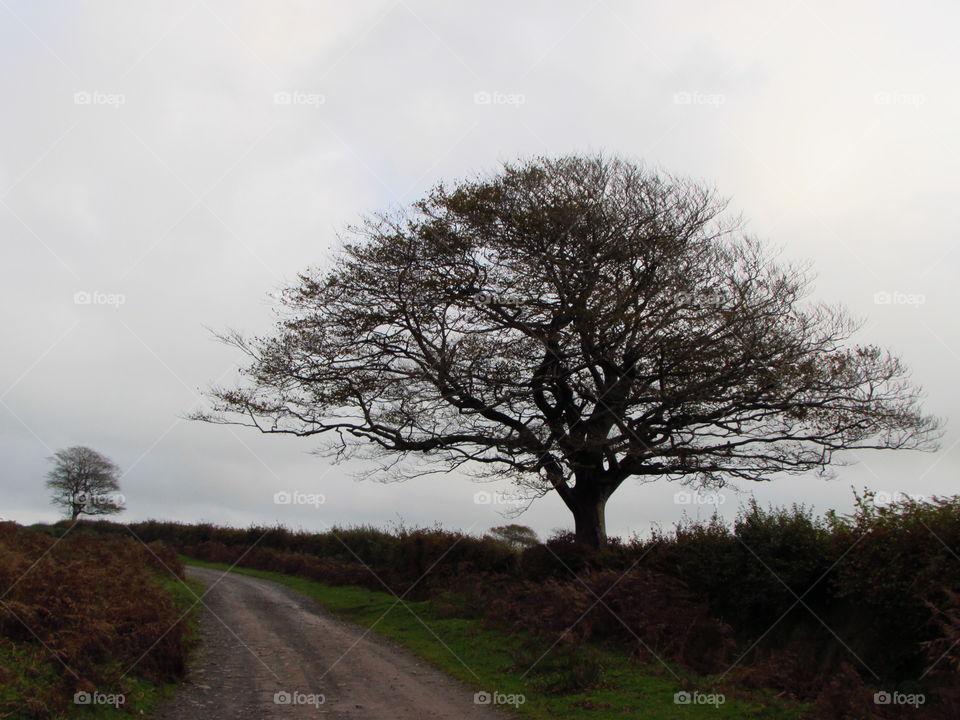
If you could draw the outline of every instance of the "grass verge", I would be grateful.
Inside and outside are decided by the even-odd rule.
[[[236,567],[231,571],[276,582],[312,598],[334,614],[378,633],[480,692],[525,697],[523,704],[503,708],[515,711],[519,717],[549,720],[559,717],[571,720],[621,720],[626,717],[642,717],[646,720],[697,720],[704,717],[719,720],[799,720],[807,715],[808,706],[783,701],[768,693],[725,692],[725,701],[720,704],[677,704],[674,695],[683,692],[694,693],[700,687],[701,698],[711,694],[712,677],[697,677],[675,666],[638,664],[617,650],[599,646],[569,648],[559,645],[552,649],[550,643],[533,635],[515,632],[506,633],[488,628],[476,620],[442,616],[431,602],[400,602],[392,595],[357,587],[330,586],[302,578],[266,571]],[[229,565],[182,557],[186,564],[225,571],[231,569]],[[590,683],[590,689],[573,689]]]

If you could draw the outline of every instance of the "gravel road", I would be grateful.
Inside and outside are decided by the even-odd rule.
[[[436,671],[403,650],[358,627],[333,617],[314,601],[282,585],[247,576],[191,567],[186,572],[209,587],[201,620],[202,640],[192,663],[190,677],[154,717],[158,720],[214,720],[292,718],[362,718],[372,720],[406,720],[436,718],[491,720],[513,717],[491,706],[474,704],[474,690]]]

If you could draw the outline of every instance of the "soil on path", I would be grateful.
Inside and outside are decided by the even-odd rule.
[[[362,718],[372,720],[456,719],[503,720],[512,716],[492,706],[475,704],[473,690],[446,676],[374,634],[330,615],[316,602],[282,585],[243,575],[190,567],[187,574],[208,586],[201,622],[202,637],[188,679],[153,717],[157,720],[246,720],[282,718]]]

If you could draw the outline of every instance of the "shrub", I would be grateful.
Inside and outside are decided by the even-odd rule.
[[[934,499],[926,503],[908,499],[878,508],[871,493],[857,497],[857,508],[852,516],[834,519],[833,541],[844,554],[836,569],[836,596],[856,606],[860,618],[867,619],[870,632],[851,639],[852,649],[865,655],[864,660],[886,680],[895,682],[922,675],[928,663],[923,649],[943,636],[950,626],[934,622],[938,606],[949,606],[949,593],[960,593],[960,564],[956,554],[960,547],[960,497]]]
[[[42,653],[48,672],[57,679],[47,688],[19,687],[17,708],[30,707],[33,716],[43,718],[54,715],[66,707],[76,689],[115,687],[124,671],[136,668],[136,674],[157,682],[171,681],[184,673],[188,631],[171,599],[158,580],[158,571],[166,575],[164,566],[182,578],[183,568],[170,548],[152,543],[148,549],[131,538],[106,537],[89,533],[69,534],[61,539],[24,529],[10,522],[0,524],[0,587],[7,589],[0,610],[0,648],[8,653]]]
[[[823,612],[829,596],[828,572],[836,557],[826,522],[815,518],[804,506],[766,510],[751,502],[738,516],[732,528],[727,527],[717,515],[705,522],[679,524],[672,535],[656,534],[649,544],[649,556],[643,563],[681,579],[695,592],[709,599],[715,613],[745,636],[764,632],[795,604],[799,596],[807,606]]]
[[[588,569],[592,560],[596,561],[596,552],[576,542],[574,533],[561,533],[553,536],[545,543],[525,549],[522,553],[519,565],[521,574],[525,579],[535,582],[540,582],[552,579],[566,580],[576,576]]]
[[[561,581],[551,579],[540,583],[527,581],[485,596],[492,622],[568,641],[593,639],[611,641],[630,648],[634,655],[650,660],[654,654],[685,664],[702,672],[711,672],[722,668],[728,657],[732,645],[730,628],[710,618],[707,604],[696,600],[680,581],[642,568],[635,568],[627,573],[608,570],[589,572],[581,579]]]

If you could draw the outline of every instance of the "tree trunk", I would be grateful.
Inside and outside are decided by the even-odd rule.
[[[580,543],[595,548],[603,547],[607,541],[605,518],[605,507],[608,496],[593,487],[584,487],[580,482],[574,489],[573,503],[571,509],[574,515],[576,540]]]

